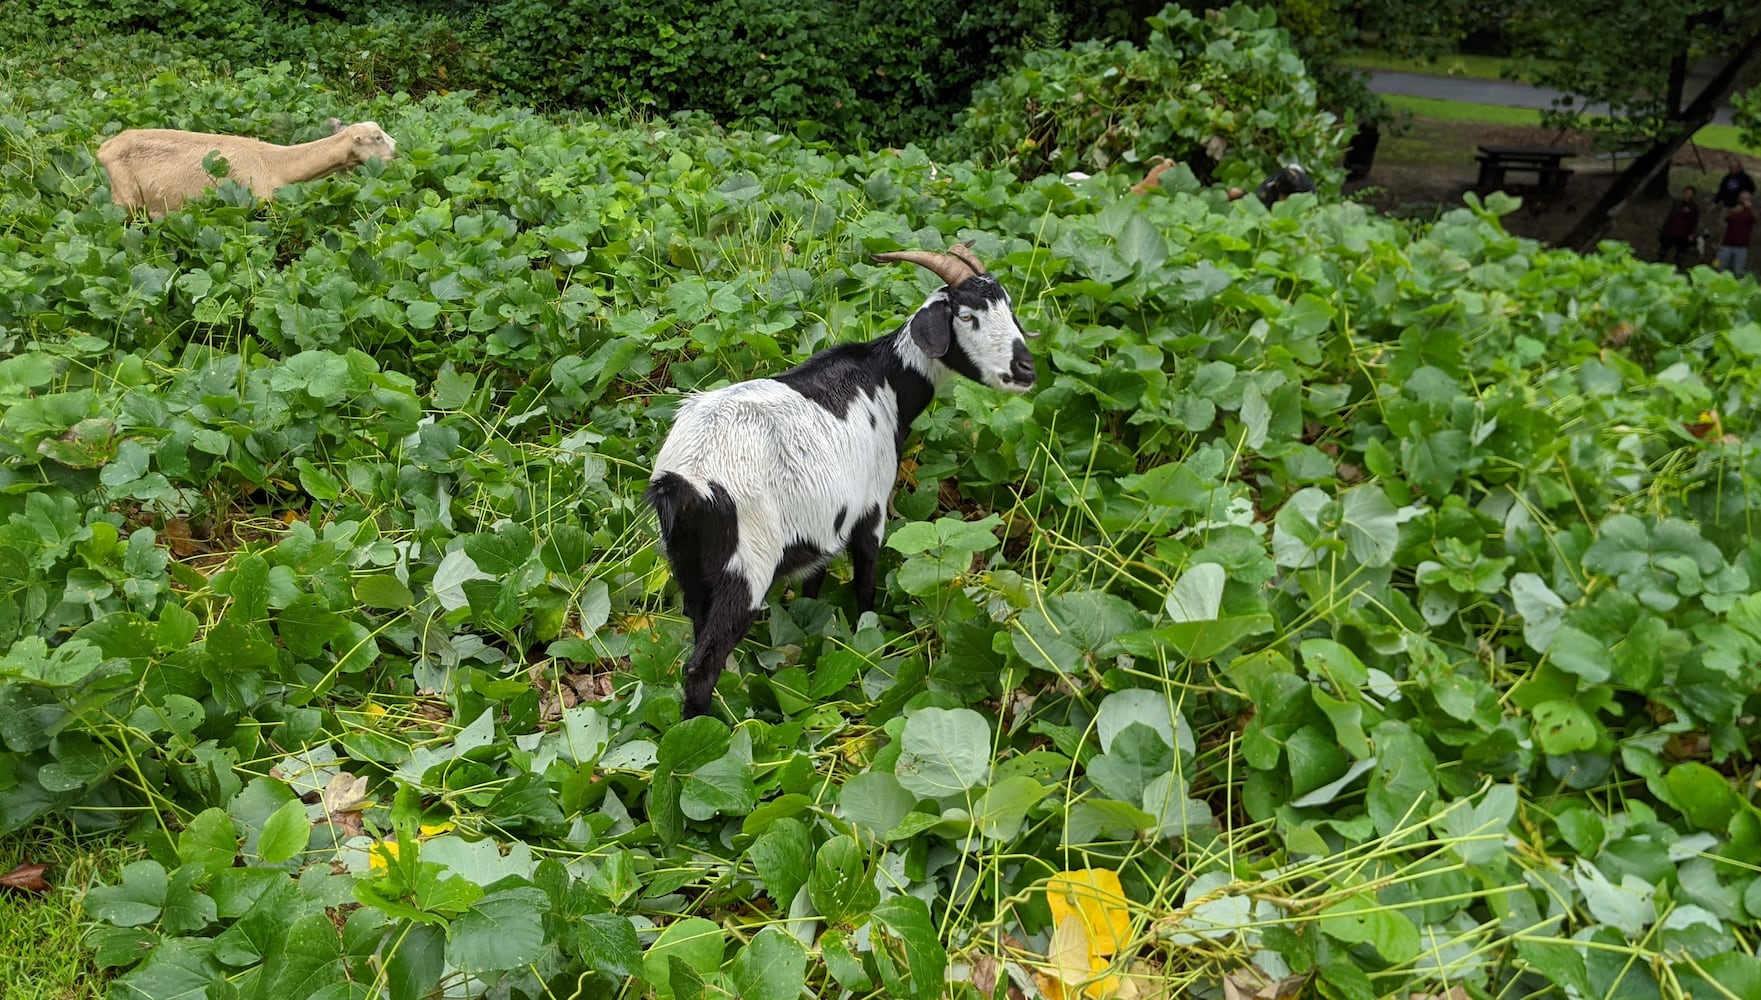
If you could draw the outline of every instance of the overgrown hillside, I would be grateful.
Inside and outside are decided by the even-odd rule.
[[[1543,250],[1500,229],[1507,202],[1466,206],[1423,231],[1304,195],[1269,209],[1209,187],[1129,193],[1129,176],[1032,179],[903,151],[849,156],[790,135],[720,130],[701,120],[575,120],[446,96],[351,98],[286,65],[218,76],[198,65],[131,62],[120,42],[76,66],[13,55],[0,75],[0,831],[63,818],[87,829],[128,828],[151,855],[87,897],[95,959],[119,997],[633,997],[1240,996],[1288,975],[1321,998],[1761,996],[1761,815],[1752,803],[1761,624],[1754,490],[1761,484],[1761,297],[1730,275]],[[639,492],[681,393],[780,369],[820,347],[893,329],[933,286],[928,276],[866,255],[968,239],[1014,296],[1043,374],[1026,398],[954,384],[917,425],[888,527],[879,614],[854,621],[842,561],[821,601],[776,599],[718,685],[718,716],[680,724],[677,663],[690,640]],[[92,152],[108,131],[168,120],[190,127],[304,140],[331,114],[383,123],[402,155],[250,205],[235,184],[154,224],[130,223],[110,201]]]

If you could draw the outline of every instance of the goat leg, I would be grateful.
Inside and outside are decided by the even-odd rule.
[[[853,525],[849,547],[853,571],[853,585],[858,615],[873,610],[875,602],[876,574],[881,538],[880,508],[874,507]]]
[[[811,599],[818,599],[827,574],[826,566],[822,566],[802,579],[799,589],[800,596]]]
[[[751,608],[745,586],[719,587],[708,595],[708,607],[694,637],[694,647],[684,667],[685,697],[683,711],[685,719],[709,714],[711,698],[717,681],[729,657],[755,621],[758,610]]]

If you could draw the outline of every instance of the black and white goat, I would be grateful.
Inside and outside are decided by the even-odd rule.
[[[947,252],[905,251],[873,255],[876,262],[909,262],[925,267],[945,282],[895,331],[872,341],[829,347],[789,371],[687,396],[656,458],[646,498],[658,514],[663,546],[694,628],[694,646],[684,666],[685,717],[708,714],[713,689],[727,659],[750,628],[771,587],[780,579],[805,576],[800,593],[817,598],[829,559],[849,547],[858,612],[872,611],[885,509],[896,479],[901,449],[911,425],[952,373],[1010,393],[1026,392],[1036,381],[1035,367],[1008,294],[964,243]]]

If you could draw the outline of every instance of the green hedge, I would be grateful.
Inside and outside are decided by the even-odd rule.
[[[1064,50],[1030,52],[1020,70],[980,87],[945,151],[951,156],[968,156],[1033,177],[1049,171],[1097,171],[1119,163],[1140,165],[1159,155],[1189,166],[1201,179],[1251,186],[1267,171],[1292,161],[1303,163],[1325,187],[1337,181],[1331,166],[1341,151],[1344,135],[1335,116],[1318,109],[1315,86],[1273,11],[1238,4],[1200,17],[1172,3],[1147,21],[1152,31],[1145,45],[1083,41]]]

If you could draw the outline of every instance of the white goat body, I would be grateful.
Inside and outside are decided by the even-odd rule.
[[[227,176],[249,189],[258,198],[271,200],[280,187],[350,169],[375,158],[394,159],[397,144],[376,122],[366,121],[344,126],[333,121],[334,134],[311,142],[284,147],[250,137],[166,129],[135,129],[121,132],[101,144],[96,155],[110,182],[113,202],[127,209],[145,208],[149,216],[156,219],[220,183],[203,165],[208,153],[216,153],[228,162]]]
[[[899,407],[893,388],[882,385],[873,394],[859,393],[841,418],[775,379],[756,379],[687,398],[680,407],[673,430],[654,461],[656,472],[673,472],[707,498],[718,483],[735,505],[738,544],[725,570],[742,578],[750,591],[751,609],[759,609],[791,542],[812,548],[803,565],[787,567],[791,572],[819,568],[847,544],[856,522],[873,520],[877,545],[882,512],[896,480]]]

